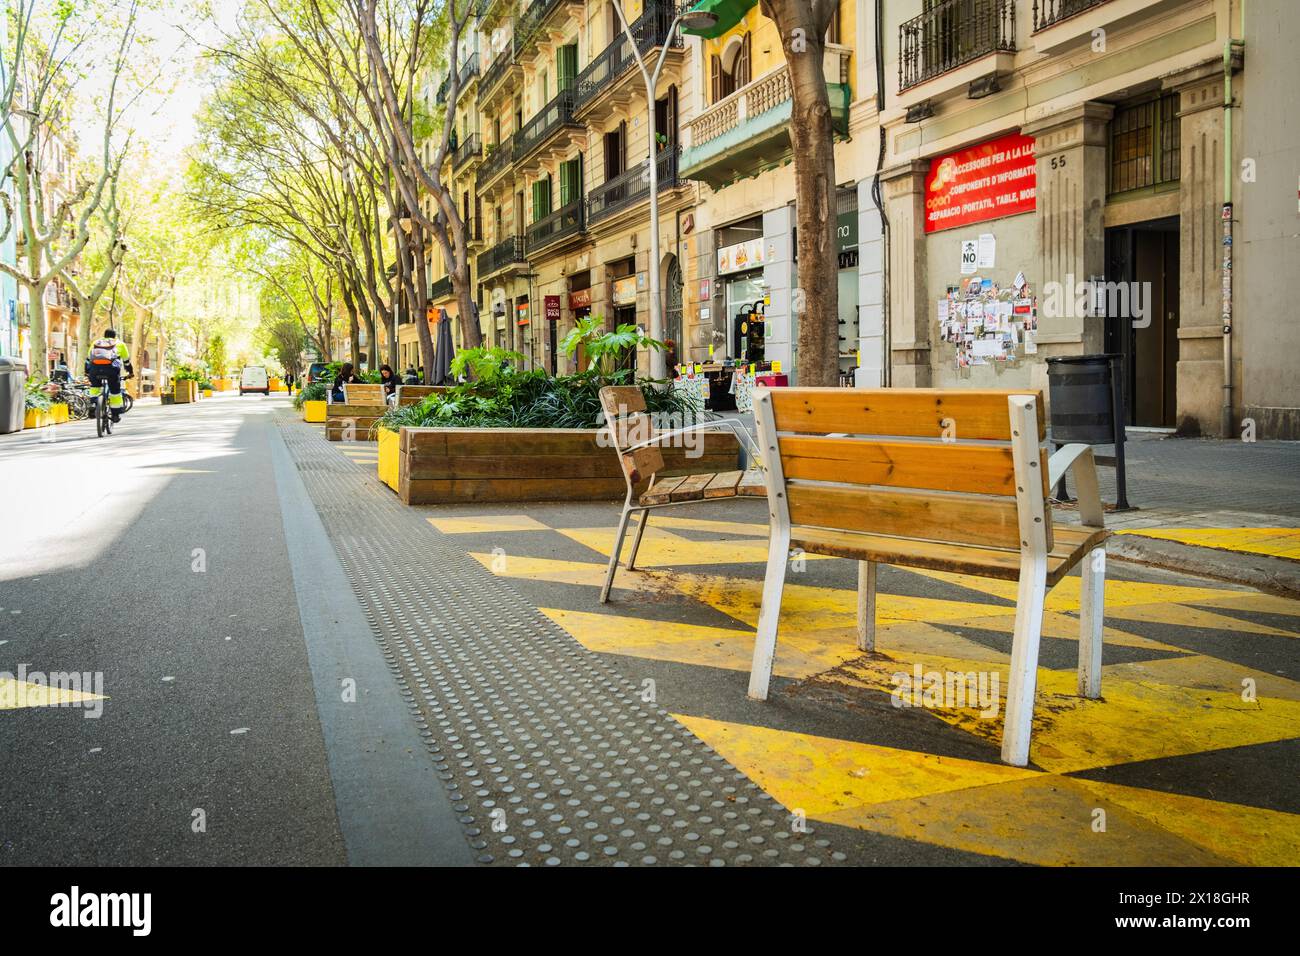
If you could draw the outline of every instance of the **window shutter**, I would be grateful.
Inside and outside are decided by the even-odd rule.
[[[716,103],[721,99],[721,68],[720,57],[716,54],[711,57],[711,102]]]

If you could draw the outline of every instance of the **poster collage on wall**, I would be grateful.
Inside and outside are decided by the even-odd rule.
[[[938,301],[938,320],[941,339],[955,346],[954,364],[957,370],[966,370],[976,366],[1017,362],[1025,355],[1037,354],[1038,311],[1036,298],[1022,272],[1017,274],[1011,287],[1003,288],[991,279],[975,275],[962,279],[959,285],[949,286],[946,296]]]

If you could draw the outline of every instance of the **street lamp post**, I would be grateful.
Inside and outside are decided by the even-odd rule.
[[[691,10],[689,6],[678,10],[663,38],[661,48],[653,69],[648,68],[629,25],[620,0],[616,0],[613,4],[645,83],[647,99],[648,141],[648,180],[650,195],[650,261],[649,275],[650,297],[650,338],[662,342],[664,332],[659,275],[660,241],[659,228],[656,122],[655,116],[656,88],[673,38],[680,24],[695,29],[708,29],[717,23],[717,16],[711,12]],[[664,380],[667,376],[664,352],[653,348],[650,355],[651,378]]]

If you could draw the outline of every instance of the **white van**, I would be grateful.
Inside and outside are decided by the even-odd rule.
[[[269,384],[267,371],[264,367],[256,366],[243,367],[241,374],[239,392],[241,396],[247,393],[259,393],[265,395],[269,394]]]

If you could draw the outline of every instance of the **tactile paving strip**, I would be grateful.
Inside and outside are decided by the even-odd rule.
[[[421,510],[409,508],[297,420],[281,416],[282,433],[435,764],[479,862],[530,865],[588,864],[828,865],[847,859],[808,823],[806,832],[795,832],[787,811],[663,710],[642,702],[641,689],[603,658],[588,651],[519,595],[429,526]]]

